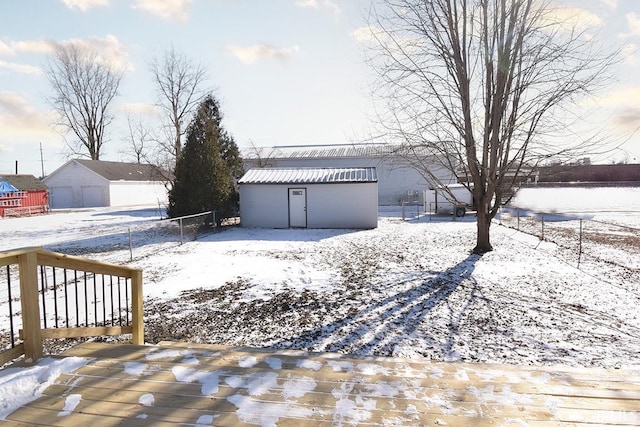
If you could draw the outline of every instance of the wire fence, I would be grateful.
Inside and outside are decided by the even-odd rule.
[[[47,245],[46,248],[53,251],[71,255],[84,256],[92,254],[102,254],[101,260],[114,263],[131,261],[145,257],[154,253],[159,249],[158,245],[165,246],[173,246],[196,240],[203,235],[215,232],[219,225],[216,219],[216,211],[210,211],[193,215],[145,222],[129,226],[115,225],[111,227],[102,227],[84,238],[70,241]],[[233,225],[237,219],[232,218],[223,220],[222,225]]]
[[[499,216],[500,224],[537,237],[542,241],[552,242],[562,251],[568,262],[573,263],[579,268],[586,263],[599,262],[611,266],[617,266],[631,271],[636,274],[640,274],[640,228],[604,221],[579,217],[574,214],[535,212],[518,208],[503,208]]]

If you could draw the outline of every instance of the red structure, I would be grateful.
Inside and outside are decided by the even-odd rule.
[[[0,183],[5,182],[9,184],[4,186],[4,190],[0,192],[0,217],[21,216],[45,213],[49,211],[48,192],[48,187],[33,175],[19,174],[17,175],[0,175]]]

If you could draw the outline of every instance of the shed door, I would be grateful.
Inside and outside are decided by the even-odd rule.
[[[289,227],[307,228],[306,196],[306,188],[289,188]]]

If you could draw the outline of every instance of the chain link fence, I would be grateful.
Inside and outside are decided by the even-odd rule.
[[[92,254],[103,254],[100,259],[108,262],[117,263],[131,261],[145,257],[157,251],[161,247],[181,245],[186,242],[196,240],[201,236],[216,231],[217,225],[214,210],[193,215],[145,222],[129,226],[115,225],[111,227],[102,227],[96,232],[84,238],[68,242],[47,245],[45,249],[70,255],[85,256]],[[226,219],[223,225],[233,225],[233,219]]]
[[[518,208],[502,208],[498,219],[500,224],[537,237],[541,241],[551,242],[557,245],[558,250],[567,262],[581,268],[588,264],[598,263],[613,267],[620,267],[636,275],[640,275],[640,228],[599,220],[584,218],[571,214],[536,212]]]

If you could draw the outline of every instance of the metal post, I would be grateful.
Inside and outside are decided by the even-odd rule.
[[[179,219],[180,233],[180,243],[183,244],[183,219],[181,218]]]
[[[405,205],[404,200],[401,201],[402,211],[402,219],[404,222],[405,218]]]
[[[544,213],[541,213],[541,240],[544,240]]]
[[[581,260],[582,249],[583,231],[583,221],[584,220],[580,219],[579,226],[579,244],[578,263],[578,268],[579,268]]]
[[[134,260],[133,259],[132,248],[132,240],[131,231],[131,227],[128,227],[128,235],[129,241],[130,257],[130,261]]]
[[[519,232],[520,228],[520,210],[521,209],[517,208],[517,229]]]

